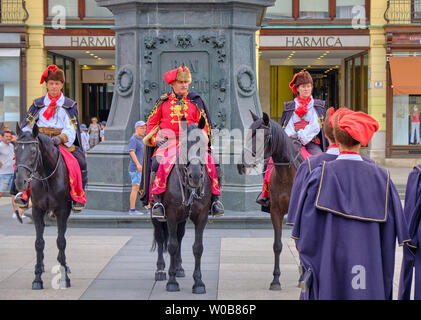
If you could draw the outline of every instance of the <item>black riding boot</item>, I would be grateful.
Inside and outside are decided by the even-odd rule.
[[[161,195],[153,194],[153,202],[151,205],[151,214],[152,218],[157,218],[161,220],[165,221],[166,218],[165,213],[165,209],[162,203]],[[152,185],[155,180],[156,174],[156,172],[151,172],[151,179]]]
[[[212,200],[211,198],[212,203],[211,208],[211,215],[214,216],[220,216],[224,215],[224,207],[222,203],[219,199],[219,195],[212,195]]]
[[[28,209],[28,202],[30,201],[22,199],[23,192],[22,194],[22,192],[18,192],[15,197],[14,202],[19,208],[24,209]]]
[[[210,214],[213,216],[220,216],[224,215],[224,207],[222,203],[219,199],[219,195],[212,195],[211,202],[212,202],[211,207]],[[217,177],[220,189],[222,188],[222,176],[223,178],[222,170],[220,166],[220,165],[215,163],[215,168],[217,173]]]
[[[257,203],[262,206],[266,207],[270,207],[270,198],[262,198],[262,194],[261,192],[256,200]]]

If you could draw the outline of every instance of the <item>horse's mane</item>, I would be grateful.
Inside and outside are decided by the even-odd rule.
[[[41,133],[39,133],[37,137],[40,142],[45,148],[54,147],[54,145],[50,138],[46,135]],[[34,139],[33,134],[30,132],[26,132],[21,132],[18,138],[18,140],[23,141],[30,141]]]
[[[293,164],[296,170],[297,170],[299,166],[304,160],[300,153],[299,146],[298,142],[292,139],[287,135],[282,127],[278,123],[271,119],[270,120],[270,125],[272,137],[271,138],[271,142],[273,153],[280,155],[282,159],[286,159]]]

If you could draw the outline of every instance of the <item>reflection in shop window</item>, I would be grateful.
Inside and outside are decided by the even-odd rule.
[[[53,7],[58,6],[62,6],[66,9],[65,16],[67,17],[71,17],[73,18],[78,17],[78,0],[49,0],[48,3],[48,16],[51,17],[55,16],[58,13],[57,10]]]
[[[420,121],[421,99],[421,95],[393,95],[393,145],[420,145]]]
[[[0,57],[0,122],[10,122],[19,121],[19,108],[20,86],[19,72],[16,70],[20,70],[19,57]]]
[[[354,15],[352,12],[353,8],[357,6],[364,7],[365,7],[365,0],[336,0],[336,18],[343,19],[352,19],[357,12],[354,11]]]
[[[299,6],[300,10],[300,18],[304,19],[306,18],[319,19],[323,19],[328,18],[329,4],[329,0],[300,0]]]
[[[113,16],[112,12],[108,9],[103,7],[99,7],[96,2],[95,0],[85,0],[85,7],[86,9],[85,16],[89,18],[112,18]]]
[[[266,13],[266,17],[271,18],[292,18],[292,0],[277,0],[274,6],[270,7],[268,7]]]

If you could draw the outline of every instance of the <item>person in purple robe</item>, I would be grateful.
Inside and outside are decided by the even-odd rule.
[[[325,299],[345,300],[352,299],[392,299],[396,237],[402,246],[409,241],[408,229],[397,190],[390,178],[390,173],[373,163],[365,162],[359,154],[361,145],[366,146],[379,127],[376,120],[363,112],[350,112],[341,112],[335,119],[334,135],[340,151],[339,156],[331,162],[323,161],[322,165],[312,170],[299,195],[294,214],[295,221],[291,236],[295,242],[304,271],[300,284],[302,290],[300,299]]]
[[[414,300],[421,300],[421,251],[416,249],[419,247],[419,239],[421,239],[421,230],[419,227],[421,216],[421,165],[414,167],[408,177],[405,195],[404,215],[409,224],[409,234],[412,240],[411,243],[403,248],[403,257],[400,278],[398,295],[398,299],[403,300],[408,300],[410,299],[413,276],[415,268],[415,277]]]
[[[294,220],[295,216],[292,214],[297,211],[295,209],[301,189],[306,180],[312,171],[323,163],[323,161],[332,161],[336,159],[339,154],[339,149],[334,136],[334,129],[333,131],[335,117],[342,112],[348,112],[352,110],[345,108],[340,108],[336,110],[332,107],[327,110],[324,125],[324,133],[329,145],[326,152],[308,157],[300,166],[297,171],[292,188],[290,201],[286,224],[289,225],[294,225]],[[363,160],[374,164],[374,161],[366,157],[362,156]]]

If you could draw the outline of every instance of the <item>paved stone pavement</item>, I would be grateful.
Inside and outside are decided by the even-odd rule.
[[[56,226],[47,226],[45,230],[46,247],[44,252],[45,256],[44,291],[31,291],[35,261],[34,238],[35,233],[34,226],[26,218],[21,226],[12,216],[10,198],[1,198],[0,203],[0,300],[13,299],[37,299],[90,300],[94,299],[129,300],[274,300],[282,299],[293,300],[299,299],[298,276],[298,255],[290,235],[290,229],[284,229],[283,241],[284,247],[281,256],[281,291],[272,291],[268,290],[272,278],[273,264],[272,241],[273,231],[269,229],[206,229],[204,235],[204,251],[202,259],[202,273],[207,292],[201,296],[192,294],[194,260],[192,252],[192,245],[194,241],[194,230],[188,227],[183,241],[182,250],[183,266],[186,272],[186,278],[179,278],[180,292],[168,293],[165,289],[166,281],[158,282],[153,279],[156,263],[156,252],[150,252],[153,235],[152,228],[135,229],[101,228],[69,228],[67,232],[67,262],[71,270],[70,276],[72,287],[65,290],[54,289],[57,276],[52,270],[58,264],[56,260],[58,251],[55,242],[57,231]],[[395,298],[396,296],[401,257],[400,247],[397,251],[395,282]],[[165,257],[168,269],[169,258],[167,253]]]

